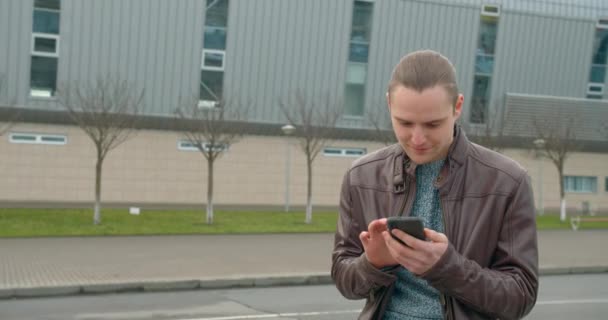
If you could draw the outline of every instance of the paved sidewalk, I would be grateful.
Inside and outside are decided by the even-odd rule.
[[[25,297],[129,291],[146,291],[283,285],[329,283],[330,257],[333,244],[333,234],[268,234],[260,235],[143,236],[139,237],[115,237],[0,239],[0,298]],[[555,274],[593,272],[608,272],[608,230],[578,231],[539,231],[540,265],[542,274]]]

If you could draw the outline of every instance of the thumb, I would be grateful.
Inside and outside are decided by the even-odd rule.
[[[360,233],[359,237],[362,243],[366,246],[369,241],[369,232],[365,231],[364,231]]]
[[[431,241],[434,242],[444,243],[448,243],[448,240],[446,235],[442,233],[426,228],[424,230],[426,238]]]

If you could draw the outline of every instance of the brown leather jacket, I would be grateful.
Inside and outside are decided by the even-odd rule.
[[[529,313],[536,301],[538,286],[538,255],[534,204],[529,178],[525,170],[513,160],[470,142],[458,126],[445,165],[435,183],[439,190],[445,232],[450,243],[446,252],[432,268],[421,276],[441,293],[441,301],[446,319],[518,319]],[[339,291],[348,299],[368,299],[359,319],[381,319],[396,281],[395,271],[381,271],[373,267],[367,259],[358,236],[372,220],[395,215],[409,215],[415,196],[415,164],[410,161],[397,143],[356,160],[345,175],[342,187],[331,274]]]

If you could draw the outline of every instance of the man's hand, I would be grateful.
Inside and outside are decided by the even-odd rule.
[[[385,267],[399,264],[389,252],[385,239],[383,237],[382,233],[387,231],[386,219],[379,219],[371,222],[368,227],[368,231],[364,231],[360,233],[359,237],[363,245],[366,256],[370,263],[375,267],[379,269]]]
[[[388,230],[383,231],[382,233],[390,254],[398,263],[411,272],[417,275],[425,274],[432,266],[434,266],[447,249],[448,245],[448,240],[445,234],[437,232],[433,230],[425,228],[424,232],[426,237],[429,241],[425,241],[417,239],[397,229],[393,229],[392,233],[398,238],[402,240],[407,246],[402,245],[390,235]]]

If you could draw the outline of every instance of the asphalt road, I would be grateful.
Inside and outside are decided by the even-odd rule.
[[[211,320],[282,319],[328,320],[333,319],[355,319],[362,305],[362,301],[349,301],[341,297],[333,286],[304,286],[300,287],[284,287],[220,290],[98,295],[0,301],[0,319],[5,320],[73,319],[78,320]],[[608,274],[595,274],[593,275],[547,276],[541,278],[541,289],[537,305],[527,319],[605,319],[608,312]]]

